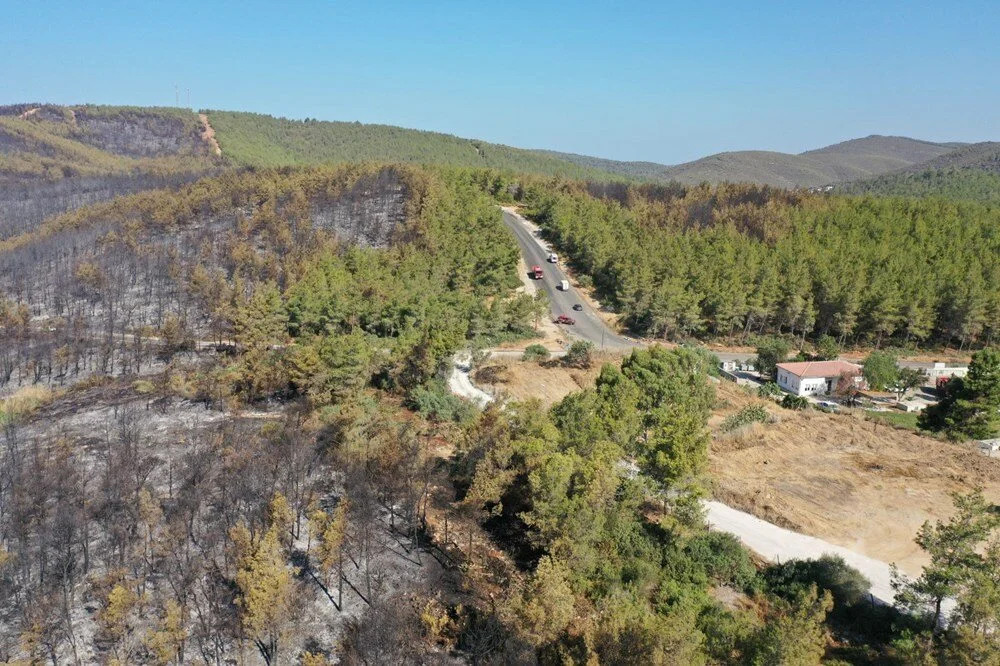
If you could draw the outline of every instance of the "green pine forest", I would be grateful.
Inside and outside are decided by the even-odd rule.
[[[599,295],[623,313],[627,326],[637,333],[664,339],[710,336],[744,340],[753,334],[783,334],[807,339],[831,334],[843,344],[922,344],[989,345],[1000,335],[1000,208],[986,204],[937,198],[919,199],[817,195],[750,185],[667,187],[650,185],[619,188],[615,197],[593,197],[586,187],[568,183],[554,186],[542,183],[525,188],[523,205],[578,271],[591,280]],[[590,188],[603,195],[607,188]]]
[[[871,179],[852,182],[837,186],[836,191],[846,194],[859,195],[905,197],[939,197],[949,199],[979,201],[995,205],[1000,204],[1000,174],[990,171],[971,169],[933,169],[914,173],[888,174]]]
[[[576,178],[613,178],[610,174],[597,169],[580,166],[539,152],[455,137],[450,135],[383,125],[311,120],[291,120],[258,114],[220,111],[207,111],[224,154],[237,164],[269,167],[352,162],[408,162],[459,167],[484,168]]]

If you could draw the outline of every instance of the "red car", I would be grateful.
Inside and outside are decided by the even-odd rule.
[[[570,325],[574,325],[575,321],[574,319],[565,315],[560,315],[555,319],[555,323],[559,324]]]

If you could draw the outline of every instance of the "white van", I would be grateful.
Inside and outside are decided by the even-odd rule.
[[[561,280],[559,284],[559,289],[563,291],[568,291],[569,289],[569,284],[567,280]]]

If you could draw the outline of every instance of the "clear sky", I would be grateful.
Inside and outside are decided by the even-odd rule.
[[[796,152],[867,134],[898,134],[933,140],[1000,140],[1000,0],[819,2],[514,2],[225,2],[176,0],[105,2],[0,0],[0,103],[31,102],[173,105],[175,83],[194,108],[248,110],[289,117],[378,122],[441,131],[524,147],[548,148],[616,158],[674,163],[725,150],[762,149]]]

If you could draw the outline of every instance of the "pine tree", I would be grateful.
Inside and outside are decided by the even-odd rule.
[[[256,645],[268,665],[276,663],[281,642],[292,623],[292,596],[294,592],[294,569],[286,563],[276,525],[272,526],[264,534],[258,543],[248,545],[239,556],[235,581],[238,590],[237,603],[244,632]]]

